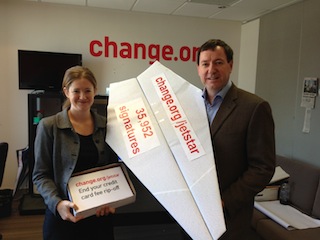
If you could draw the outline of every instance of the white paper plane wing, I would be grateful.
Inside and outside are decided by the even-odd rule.
[[[185,180],[176,162],[148,103],[136,79],[131,79],[120,82],[111,84],[108,105],[108,114],[107,135],[106,140],[115,152],[120,156],[122,160],[145,186],[176,220],[193,239],[209,240],[213,239]]]
[[[185,179],[201,213],[214,239],[216,239],[225,232],[225,227],[220,195],[215,165],[208,122],[205,107],[202,96],[202,91],[191,84],[158,62],[156,62],[142,73],[137,78],[152,109],[163,133]]]

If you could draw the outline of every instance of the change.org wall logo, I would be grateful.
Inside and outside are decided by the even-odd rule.
[[[92,40],[89,47],[90,53],[93,57],[117,58],[132,59],[149,59],[151,64],[155,61],[165,60],[166,61],[181,61],[185,62],[189,61],[196,62],[197,51],[200,47],[194,47],[184,46],[180,47],[177,51],[170,45],[150,44],[149,45],[142,43],[117,42],[110,40],[108,36],[105,36],[103,41],[97,40]]]

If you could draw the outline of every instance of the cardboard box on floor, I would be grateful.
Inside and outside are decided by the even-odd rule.
[[[123,206],[134,202],[136,198],[136,193],[134,188],[123,163],[116,163],[105,166],[91,169],[78,173],[71,177],[68,184],[68,193],[71,201],[77,205],[78,209],[73,211],[75,216],[79,216],[88,217],[96,214],[96,210],[103,205],[107,205],[115,208]]]
[[[158,62],[156,62],[136,78],[110,84],[109,92],[107,133],[106,140],[127,166],[193,239],[210,240],[219,238],[225,230],[225,225],[211,142],[210,132],[205,108],[202,97],[201,89],[197,88]]]
[[[291,176],[280,167],[282,166],[276,166],[274,174],[268,185],[260,192],[255,196],[255,201],[273,201],[278,199],[279,198],[278,195],[279,189],[281,184],[287,180],[287,179]]]

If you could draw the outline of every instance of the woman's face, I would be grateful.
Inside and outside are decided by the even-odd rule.
[[[71,110],[84,111],[89,111],[94,101],[94,97],[96,93],[96,90],[93,85],[90,81],[84,78],[80,78],[82,79],[77,79],[73,81],[69,87],[70,88],[64,88],[64,92],[66,96],[70,101],[71,105]]]

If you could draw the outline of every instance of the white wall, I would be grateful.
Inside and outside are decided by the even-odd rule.
[[[120,44],[121,42],[150,44],[171,45],[176,52],[183,46],[199,46],[210,38],[221,38],[231,45],[235,53],[235,62],[232,79],[236,84],[237,82],[241,28],[241,23],[229,21],[217,21],[209,19],[178,17],[125,12],[75,6],[48,4],[35,2],[4,0],[0,2],[0,128],[0,141],[7,141],[9,145],[9,153],[2,188],[13,188],[17,171],[16,150],[28,145],[27,120],[27,95],[31,91],[18,89],[17,49],[79,53],[83,53],[83,63],[94,72],[98,80],[99,93],[103,95],[109,83],[123,80],[137,76],[149,66],[149,59],[130,59],[94,57],[89,54],[89,45],[92,40],[103,41],[105,36],[109,36],[110,40]],[[201,87],[196,70],[196,64],[191,61],[164,61],[160,58],[160,62],[195,85]]]
[[[272,109],[275,122],[275,126],[276,146],[277,154],[306,162],[320,167],[320,150],[319,145],[320,127],[319,123],[320,115],[320,96],[315,97],[315,107],[311,110],[310,123],[310,132],[304,132],[303,128],[306,120],[305,115],[306,108],[301,106],[303,91],[303,82],[305,77],[320,77],[320,48],[319,44],[320,32],[320,0],[309,0],[303,1],[261,17],[260,22],[260,33],[256,88],[256,93],[268,100]]]
[[[239,69],[238,86],[250,92],[255,93],[256,74],[257,64],[258,51],[259,37],[259,30],[260,20],[258,19],[242,25],[241,30],[241,41],[240,50],[241,48],[240,56]]]

